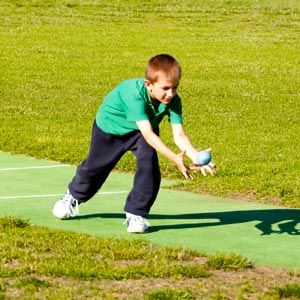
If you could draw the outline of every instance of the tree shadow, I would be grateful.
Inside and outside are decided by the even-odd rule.
[[[249,210],[235,211],[213,212],[206,212],[186,214],[151,214],[146,218],[149,220],[185,220],[184,223],[180,222],[177,224],[166,224],[149,227],[149,232],[153,232],[163,230],[167,230],[208,227],[219,226],[257,221],[260,222],[254,226],[261,232],[261,235],[279,234],[300,235],[300,214],[300,210],[296,209],[266,209],[262,210]],[[117,218],[124,219],[124,213],[100,213],[98,214],[92,214],[74,217],[74,219],[105,218]],[[193,223],[186,222],[188,220],[198,220],[201,222]],[[271,226],[276,224],[278,229],[274,230]]]

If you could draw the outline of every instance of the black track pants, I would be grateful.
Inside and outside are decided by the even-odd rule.
[[[96,123],[94,122],[89,153],[87,158],[78,166],[76,174],[69,185],[69,189],[73,197],[77,199],[80,203],[85,202],[92,198],[99,190],[116,164],[126,152],[130,150],[136,156],[136,171],[134,179],[133,187],[126,200],[125,211],[131,213],[145,217],[147,216],[157,196],[160,187],[161,177],[158,160],[157,153],[144,139],[140,131],[135,131],[124,136],[120,136],[107,134],[97,127]],[[158,128],[156,132],[158,135]]]

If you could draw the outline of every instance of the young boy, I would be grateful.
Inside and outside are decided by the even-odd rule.
[[[147,62],[145,79],[135,79],[124,81],[107,95],[97,113],[93,126],[90,148],[88,156],[78,167],[75,176],[70,183],[66,195],[53,206],[53,215],[62,219],[72,217],[78,214],[78,206],[92,198],[101,187],[114,167],[125,153],[130,150],[136,156],[136,170],[133,187],[127,198],[124,209],[126,214],[127,231],[133,233],[144,233],[148,228],[149,224],[146,219],[157,196],[160,187],[161,177],[157,153],[158,152],[166,157],[177,166],[186,179],[191,179],[190,170],[200,171],[206,177],[206,171],[213,175],[215,166],[212,162],[205,166],[197,165],[196,157],[198,152],[194,147],[185,133],[182,124],[182,111],[181,100],[177,92],[181,76],[181,67],[175,58],[166,54],[162,54],[153,57]],[[172,126],[173,138],[181,153],[177,154],[164,144],[159,135],[159,122],[167,115]],[[195,165],[189,168],[184,162],[184,155],[188,156]]]

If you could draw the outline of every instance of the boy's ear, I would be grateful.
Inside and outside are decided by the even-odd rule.
[[[151,89],[152,85],[152,83],[147,79],[145,79],[144,82],[145,86],[148,90]]]

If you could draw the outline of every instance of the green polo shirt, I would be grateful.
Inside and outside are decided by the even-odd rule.
[[[148,91],[144,84],[144,78],[127,80],[122,82],[106,96],[97,113],[96,118],[96,124],[100,129],[109,134],[120,135],[124,135],[138,129],[136,122],[139,121],[149,120],[153,128],[157,127],[162,120],[164,116],[168,115],[170,124],[182,124],[182,109],[180,96],[176,95],[168,105],[161,103],[156,109],[153,105]]]

